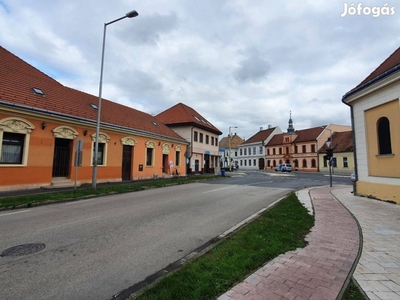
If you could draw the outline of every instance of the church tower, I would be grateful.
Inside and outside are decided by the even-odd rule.
[[[291,110],[290,112],[290,116],[288,124],[289,125],[287,129],[287,134],[294,134],[295,132],[295,130],[293,126],[293,121],[291,117]]]

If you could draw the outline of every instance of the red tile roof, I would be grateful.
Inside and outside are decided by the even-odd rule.
[[[158,120],[169,126],[195,126],[207,130],[216,134],[220,135],[223,133],[192,108],[182,103],[179,103],[174,106],[162,112],[156,116]]]
[[[332,148],[334,152],[338,153],[343,152],[353,152],[354,150],[353,142],[352,131],[346,131],[344,132],[334,132],[332,135],[332,141],[331,148]],[[320,153],[324,153],[326,151],[327,147],[325,143],[324,144],[319,151]]]
[[[243,143],[243,145],[248,144],[260,142],[264,141],[269,138],[269,137],[276,128],[277,127],[272,127],[274,128],[270,128],[263,130],[261,130],[259,131]]]
[[[67,87],[35,68],[0,46],[0,105],[9,105],[23,107],[30,110],[35,110],[44,114],[50,114],[75,119],[93,124],[97,123],[97,109],[93,109],[90,104],[98,105],[98,97]],[[103,98],[101,112],[101,124],[106,123],[136,132],[141,133],[154,135],[185,141],[182,137],[150,115],[132,108],[104,99]],[[44,93],[43,97],[34,93],[32,88],[40,88]]]
[[[293,133],[297,136],[294,140],[295,143],[308,142],[315,141],[325,128],[327,126],[318,126],[320,127],[315,127],[301,130],[297,130]],[[282,145],[283,143],[283,138],[289,134],[285,133],[282,133],[280,134],[274,135],[274,136],[269,142],[266,146],[271,146]]]
[[[297,130],[296,129],[295,134],[297,134],[297,138],[295,140],[296,143],[302,142],[315,141],[325,128],[327,126],[317,126],[319,127],[310,128],[302,130]]]
[[[236,134],[235,133],[232,137],[231,144],[231,148],[236,148],[244,142],[245,141]],[[219,148],[229,148],[229,137],[223,137],[219,143]]]
[[[358,85],[343,96],[343,99],[352,94],[379,80],[392,73],[400,70],[400,47],[392,53],[384,62],[380,65],[367,77]]]

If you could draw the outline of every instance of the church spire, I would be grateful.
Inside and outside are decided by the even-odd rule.
[[[287,133],[290,134],[294,134],[295,128],[294,130],[293,123],[291,116],[291,110],[290,112],[290,116],[288,124],[289,124],[288,128],[287,129]]]

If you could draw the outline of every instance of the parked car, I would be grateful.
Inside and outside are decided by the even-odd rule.
[[[275,169],[275,171],[286,172],[284,171],[289,172],[293,171],[292,170],[292,168],[291,164],[287,163],[285,164],[279,164]]]

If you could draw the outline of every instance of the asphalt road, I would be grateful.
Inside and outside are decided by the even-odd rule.
[[[96,198],[72,202],[11,211],[0,212],[0,299],[110,299],[116,294],[160,270],[171,263],[180,259],[288,193],[293,188],[286,183],[277,188],[267,186],[272,176],[254,172],[247,176],[241,176],[200,183],[189,184]],[[36,243],[46,247],[35,253],[18,256],[4,255],[11,247]]]

